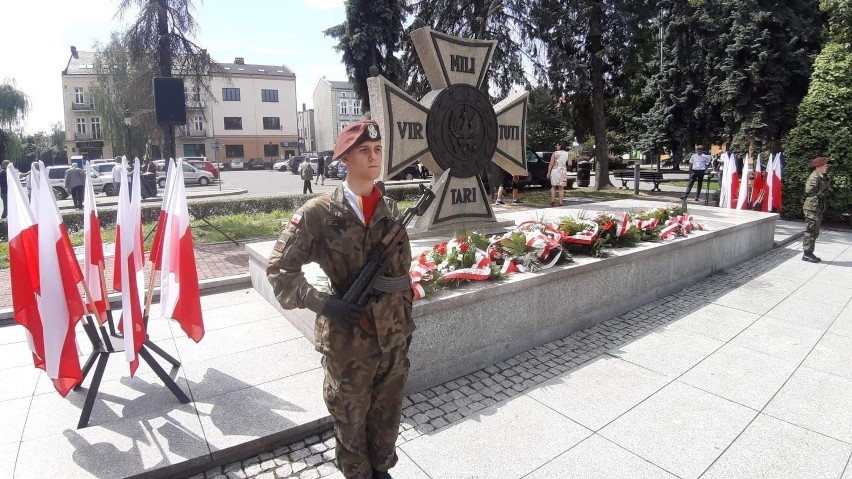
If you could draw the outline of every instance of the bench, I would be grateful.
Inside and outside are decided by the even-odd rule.
[[[649,181],[654,183],[654,188],[650,191],[661,191],[659,186],[663,181],[663,173],[655,171],[640,171],[640,181]],[[622,186],[618,189],[629,189],[626,182],[634,180],[634,170],[616,170],[611,173],[614,177],[621,180]]]

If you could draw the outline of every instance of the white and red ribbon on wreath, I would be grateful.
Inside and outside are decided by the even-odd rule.
[[[652,218],[647,220],[637,220],[635,223],[639,230],[644,231],[653,230],[658,225],[659,221],[657,218]]]
[[[617,223],[616,232],[616,236],[621,237],[628,233],[632,225],[631,226],[630,218],[629,214],[625,212],[621,221]]]
[[[599,225],[595,222],[587,221],[587,229],[571,235],[566,232],[560,232],[560,240],[562,243],[586,245],[592,245],[598,238],[600,233],[599,230]]]
[[[509,258],[504,256],[496,246],[514,233],[519,233],[524,235],[526,247],[533,248],[535,255],[541,263],[540,269],[547,269],[552,267],[558,262],[562,255],[562,247],[560,243],[560,232],[551,225],[535,221],[527,221],[518,225],[514,231],[508,232],[503,236],[498,238],[488,246],[488,257],[504,257],[504,262],[500,273],[507,275],[518,272],[525,272],[529,270],[529,265],[524,263],[520,258]]]

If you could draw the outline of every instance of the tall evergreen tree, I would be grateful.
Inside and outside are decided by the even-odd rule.
[[[747,148],[756,142],[766,144],[772,152],[780,150],[780,140],[795,124],[797,107],[807,92],[814,57],[819,50],[822,23],[817,0],[739,0],[721,3],[718,39],[724,49],[724,55],[718,59],[716,80],[710,86],[711,99],[720,109],[727,136],[732,139],[735,146]]]
[[[527,121],[527,144],[529,148],[538,151],[550,151],[554,148],[557,141],[568,139],[568,130],[562,116],[558,98],[545,86],[539,86],[530,90]]]
[[[851,11],[848,2],[822,1],[821,6],[829,15],[828,40],[815,62],[807,95],[799,106],[797,124],[790,132],[785,141],[785,161],[783,173],[784,192],[782,213],[785,217],[802,218],[803,191],[804,183],[811,170],[809,163],[814,157],[827,155],[830,159],[829,174],[831,188],[824,219],[852,223],[852,75],[852,53],[848,42],[852,37]]]
[[[346,3],[346,19],[344,23],[328,29],[323,33],[338,40],[335,50],[341,53],[350,80],[357,95],[362,100],[362,108],[365,112],[371,110],[366,80],[370,75],[370,68],[374,66],[378,68],[379,72],[394,84],[399,84],[403,78],[401,61],[395,55],[401,42],[403,31],[402,23],[405,15],[403,0],[351,0]]]
[[[224,70],[211,60],[208,52],[194,42],[198,26],[191,12],[194,8],[192,0],[121,0],[118,11],[118,16],[122,16],[134,8],[139,8],[138,17],[132,22],[125,39],[131,61],[140,64],[145,63],[144,58],[153,59],[157,65],[157,75],[163,77],[180,76],[189,79],[192,85],[203,89],[210,97],[209,84],[206,80],[208,73],[224,75]],[[164,142],[163,156],[167,158],[176,157],[174,125],[162,125],[161,129]]]

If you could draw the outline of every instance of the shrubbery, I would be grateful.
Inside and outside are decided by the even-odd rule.
[[[829,173],[831,189],[824,218],[837,221],[852,221],[852,75],[852,52],[846,44],[828,42],[816,60],[808,93],[799,108],[797,125],[788,135],[785,147],[785,161],[783,173],[783,217],[800,219],[803,215],[804,189],[805,182],[811,171],[810,160],[818,156],[830,157]]]

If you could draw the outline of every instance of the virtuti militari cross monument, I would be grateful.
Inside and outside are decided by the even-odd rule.
[[[417,222],[414,229],[418,231],[429,231],[462,224],[466,227],[497,222],[482,182],[482,174],[490,161],[513,175],[527,175],[525,154],[526,134],[527,92],[512,95],[494,106],[482,89],[497,41],[469,40],[434,31],[428,28],[420,28],[410,34],[432,90],[418,102],[382,76],[368,78],[368,85],[373,119],[381,126],[384,142],[382,179],[387,180],[418,160],[434,174],[433,187],[437,199]]]

